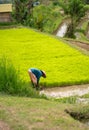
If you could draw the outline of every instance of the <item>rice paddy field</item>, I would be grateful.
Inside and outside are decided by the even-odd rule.
[[[27,72],[29,68],[33,68],[32,67],[41,69],[46,71],[47,77],[48,78],[44,79],[42,77],[40,81],[43,86],[53,87],[54,86],[61,86],[77,84],[89,83],[89,56],[84,54],[75,48],[70,46],[59,39],[56,39],[58,38],[46,34],[40,33],[31,29],[25,28],[15,28],[13,29],[8,29],[0,30],[0,58],[4,57],[9,60],[8,61],[13,63],[13,64],[18,71],[19,68],[21,77],[27,82],[29,82],[29,77]]]

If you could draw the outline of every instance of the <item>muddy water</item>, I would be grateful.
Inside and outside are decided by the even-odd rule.
[[[87,124],[85,125],[88,125],[89,127],[89,121],[85,123]]]
[[[85,125],[89,127],[89,121],[86,121],[82,123],[86,124]]]
[[[63,37],[64,37],[67,31],[67,24],[65,22],[59,29],[56,35],[56,36]]]
[[[81,96],[85,94],[89,93],[89,84],[85,85],[77,85],[65,87],[59,87],[53,88],[45,89],[41,91],[40,90],[40,94],[44,94],[48,97],[60,98],[64,97],[75,96],[76,95]]]
[[[88,120],[82,121],[82,123],[89,127],[89,118]]]

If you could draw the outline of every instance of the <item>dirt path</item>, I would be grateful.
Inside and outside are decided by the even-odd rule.
[[[0,121],[0,130],[10,130],[10,129],[7,123],[6,123],[2,121]]]
[[[71,44],[73,44],[79,47],[80,47],[81,50],[81,48],[87,51],[89,51],[89,43],[88,42],[84,42],[72,40],[68,40],[67,38],[66,42],[67,41]]]
[[[57,87],[45,89],[41,91],[40,90],[40,94],[44,94],[48,97],[60,98],[64,97],[75,96],[76,95],[81,96],[85,94],[89,93],[89,84],[84,84],[86,85],[77,85],[71,86],[61,87]]]

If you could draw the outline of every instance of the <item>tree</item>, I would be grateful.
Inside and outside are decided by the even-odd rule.
[[[89,0],[85,0],[86,4],[89,4]]]
[[[30,14],[31,14],[32,4],[33,4],[33,0],[14,0],[14,10],[13,8],[14,12],[13,10],[14,14],[13,13],[14,17],[17,21],[18,22],[23,24],[26,19],[29,13]]]
[[[66,11],[70,16],[71,21],[71,25],[70,23],[67,34],[68,37],[74,37],[74,33],[76,29],[76,28],[79,23],[81,19],[85,14],[86,11],[85,6],[84,0],[69,0],[67,4]]]

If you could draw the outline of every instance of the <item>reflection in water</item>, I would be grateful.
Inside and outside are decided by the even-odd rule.
[[[56,36],[63,37],[64,37],[67,31],[67,24],[65,22],[59,29],[56,35]]]

